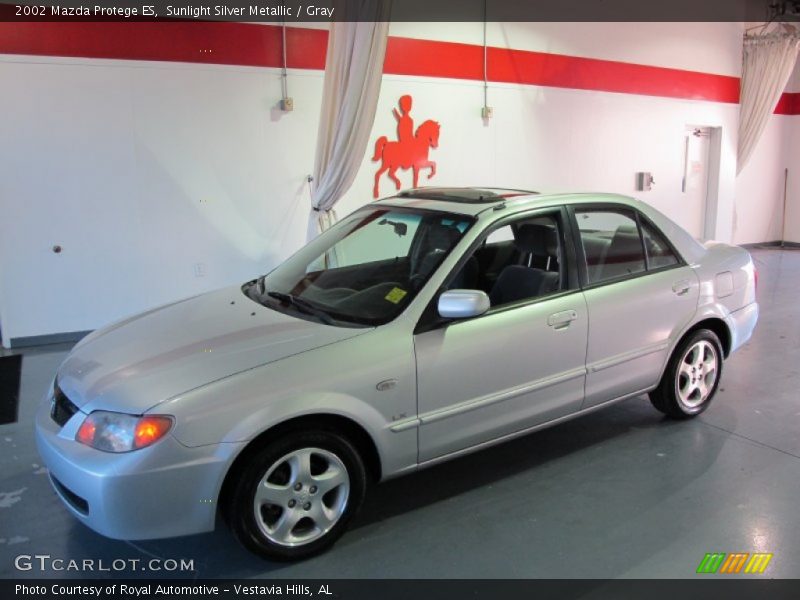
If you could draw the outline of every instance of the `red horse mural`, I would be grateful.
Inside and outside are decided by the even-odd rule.
[[[386,171],[399,190],[401,187],[401,182],[396,174],[397,169],[413,169],[413,186],[417,187],[418,183],[419,171],[424,168],[430,168],[428,179],[432,178],[436,172],[436,163],[428,158],[429,149],[438,147],[440,128],[439,122],[431,120],[424,121],[414,132],[413,125],[413,120],[410,115],[412,104],[412,97],[404,94],[399,101],[400,112],[393,108],[393,113],[398,122],[397,131],[398,141],[388,141],[387,136],[382,136],[376,141],[373,161],[381,161],[381,165],[375,176],[373,194],[375,199],[379,197],[380,178]]]

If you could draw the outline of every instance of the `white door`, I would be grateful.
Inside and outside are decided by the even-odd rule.
[[[704,239],[706,206],[708,193],[710,128],[706,127],[687,127],[684,138],[684,169],[682,181],[682,192],[677,202],[677,209],[671,216],[696,239]]]

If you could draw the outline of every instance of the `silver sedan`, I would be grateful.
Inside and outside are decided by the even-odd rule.
[[[701,244],[648,204],[616,195],[543,195],[509,190],[423,188],[367,205],[351,214],[266,275],[245,283],[163,306],[97,330],[76,345],[59,369],[39,412],[36,427],[38,446],[57,493],[77,519],[105,536],[141,540],[211,531],[220,513],[244,546],[270,559],[300,559],[329,547],[343,532],[363,501],[368,482],[388,479],[579,416],[634,396],[648,394],[656,409],[679,420],[705,411],[718,388],[724,359],[749,339],[757,322],[756,271],[746,250],[721,243]]]

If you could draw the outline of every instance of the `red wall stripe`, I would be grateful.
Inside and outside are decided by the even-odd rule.
[[[110,59],[168,61],[264,67],[277,67],[282,64],[280,27],[274,26],[227,22],[191,21],[127,22],[0,22],[0,53]],[[491,81],[730,103],[739,103],[739,78],[735,77],[628,63],[492,47],[488,50],[489,77]],[[479,45],[390,37],[383,71],[389,74],[483,80],[483,49]],[[290,27],[287,31],[287,60],[289,68],[324,69],[328,33],[324,30]],[[774,112],[789,115],[800,115],[800,93],[786,93]]]
[[[784,92],[774,111],[775,114],[788,115],[800,115],[800,92]]]
[[[391,74],[455,78],[473,80],[483,80],[483,47],[475,45],[396,37],[389,37],[384,65],[384,73]]]
[[[281,32],[279,27],[227,22],[192,21],[156,22],[114,22],[90,22],[0,22],[0,53],[109,59],[166,61],[266,67],[282,66]],[[290,68],[324,69],[328,31],[305,28],[287,28],[287,61]]]
[[[730,103],[739,103],[739,78],[735,77],[620,62],[499,48],[491,48],[489,54],[489,78],[494,81],[540,85],[575,89],[604,91]]]
[[[488,53],[488,77],[490,81],[589,90],[605,91],[732,103],[739,103],[739,79],[735,77],[602,60],[527,51],[490,47]],[[483,48],[475,45],[403,38],[390,38],[384,69],[384,73],[479,80],[483,80]]]

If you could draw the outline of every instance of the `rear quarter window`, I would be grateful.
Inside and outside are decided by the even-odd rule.
[[[652,226],[644,221],[641,222],[643,236],[648,255],[648,262],[649,270],[663,268],[675,265],[679,263],[679,259],[672,250],[665,237]]]

